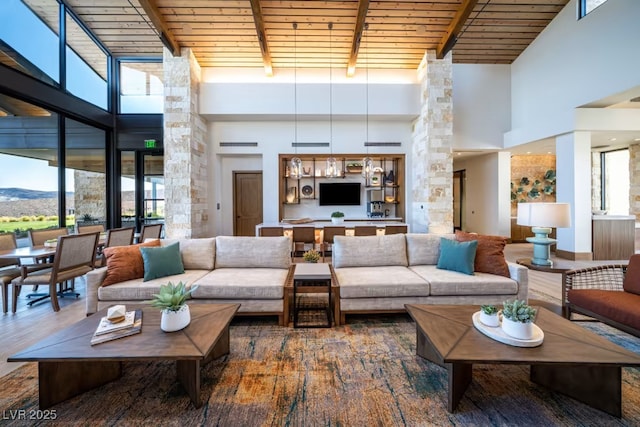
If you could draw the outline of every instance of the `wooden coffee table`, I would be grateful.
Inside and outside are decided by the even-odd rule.
[[[567,395],[591,406],[621,418],[622,391],[621,384],[621,366],[640,366],[640,356],[617,345],[541,307],[537,307],[538,311],[535,322],[545,333],[543,345],[537,347],[527,348],[510,346],[493,340],[476,329],[472,322],[472,314],[479,310],[479,306],[437,305],[405,305],[407,310],[416,323],[417,331],[417,354],[447,369],[449,377],[448,410],[453,413],[472,378],[473,363],[486,364],[529,364],[531,381]]]
[[[101,318],[106,315],[107,308],[62,330],[8,358],[9,362],[38,361],[39,389],[39,408],[45,409],[65,400],[119,378],[122,373],[122,361],[158,361],[175,360],[178,380],[185,388],[195,406],[199,408],[202,404],[200,393],[200,366],[229,352],[229,325],[240,305],[236,304],[190,304],[191,324],[181,331],[166,333],[160,329],[161,311],[148,305],[144,306],[127,305],[127,310],[138,308],[143,310],[141,333],[93,346],[89,343]]]

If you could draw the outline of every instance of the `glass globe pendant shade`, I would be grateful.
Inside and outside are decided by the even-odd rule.
[[[290,176],[293,178],[299,178],[302,174],[302,162],[300,158],[299,157],[295,157],[291,159],[290,164]]]
[[[373,159],[369,157],[366,157],[363,159],[362,176],[366,178],[370,178],[373,174],[374,166]]]
[[[339,175],[337,160],[333,157],[328,157],[326,161],[326,166],[325,175],[330,178],[333,177],[338,177]]]

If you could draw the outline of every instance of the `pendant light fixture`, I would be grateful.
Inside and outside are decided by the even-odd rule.
[[[329,178],[338,177],[339,175],[337,164],[337,160],[333,157],[332,148],[332,144],[333,140],[332,136],[333,132],[332,111],[332,32],[333,24],[331,21],[328,25],[329,33],[329,51],[330,73],[329,80],[330,86],[329,97],[330,103],[329,107],[330,123],[330,156],[327,158],[326,163],[325,176]]]
[[[290,163],[290,177],[296,179],[301,177],[302,173],[302,160],[297,156],[298,134],[297,100],[297,24],[295,21],[292,25],[294,30],[294,146],[295,154]]]
[[[374,164],[373,160],[369,155],[368,143],[369,141],[369,80],[368,57],[368,23],[365,23],[364,25],[366,45],[365,55],[366,67],[366,91],[365,95],[366,105],[366,110],[365,114],[366,118],[366,140],[365,138],[366,155],[363,160],[362,175],[366,180],[370,179],[374,172]]]

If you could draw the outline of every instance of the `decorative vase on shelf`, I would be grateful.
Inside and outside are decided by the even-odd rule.
[[[388,174],[385,178],[386,184],[390,185],[394,184],[395,177],[394,174],[393,170],[390,170]]]
[[[287,204],[288,203],[293,203],[295,200],[296,199],[297,187],[290,187],[287,192],[286,197]]]
[[[181,330],[188,326],[190,322],[190,312],[188,304],[184,304],[179,310],[175,311],[167,309],[162,310],[161,321],[161,329],[166,332],[172,332]]]
[[[333,224],[342,224],[344,222],[344,218],[342,217],[332,217],[331,219]]]

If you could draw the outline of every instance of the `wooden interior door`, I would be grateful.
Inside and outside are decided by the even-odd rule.
[[[241,172],[233,172],[234,178],[234,236],[256,236],[256,225],[263,222],[263,189],[262,172]]]

